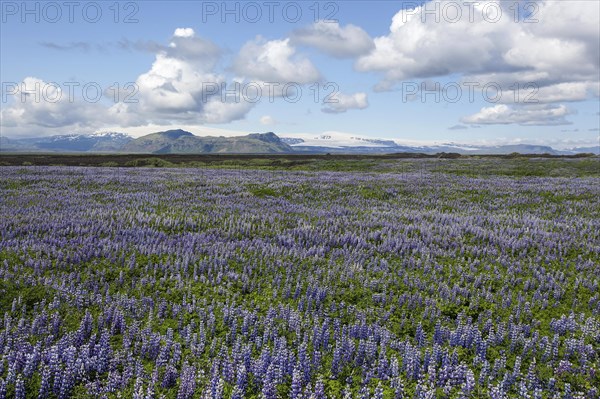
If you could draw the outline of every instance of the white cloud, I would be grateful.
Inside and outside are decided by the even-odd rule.
[[[277,123],[275,119],[271,116],[267,115],[265,115],[260,118],[260,123],[263,125],[268,125],[266,126],[274,125]]]
[[[350,109],[364,109],[368,107],[368,103],[367,94],[363,92],[354,93],[349,95],[338,92],[334,94],[324,103],[325,107],[321,110],[326,113],[341,113],[345,112]]]
[[[325,53],[338,58],[350,58],[359,56],[367,53],[375,47],[370,36],[361,28],[351,24],[341,27],[338,22],[328,21],[317,21],[309,27],[298,29],[293,32],[291,38],[293,44],[299,44],[314,47]]]
[[[194,63],[162,54],[158,54],[150,70],[137,78],[136,83],[139,87],[140,97],[140,104],[144,111],[162,113],[189,112],[200,111],[202,107],[202,100],[207,97],[203,95],[210,87],[224,83],[224,77],[212,73],[200,62]]]
[[[222,92],[227,83],[225,77],[214,72],[218,51],[214,50],[212,43],[196,37],[190,31],[176,32],[168,51],[159,52],[150,70],[139,76],[136,82],[140,91],[139,111],[146,116],[146,122],[159,124],[165,121],[202,124],[207,123],[226,123],[244,118],[254,104],[247,101],[241,96],[236,100],[224,96]]]
[[[159,124],[168,121],[180,123],[226,123],[243,118],[254,105],[240,98],[239,102],[222,96],[222,90],[227,84],[226,77],[214,71],[221,54],[220,49],[211,41],[197,36],[192,28],[177,28],[174,33],[168,46],[160,47],[150,70],[140,75],[135,82],[139,88],[140,101],[136,111],[145,116],[146,122]]]
[[[485,108],[479,112],[463,119],[472,123],[493,124],[515,123],[526,125],[565,124],[569,110],[563,105],[551,107],[530,105],[530,103],[547,104],[568,101],[582,101],[599,95],[598,76],[600,72],[600,2],[577,0],[567,2],[538,0],[531,3],[530,11],[535,6],[534,24],[515,19],[513,3],[494,0],[482,0],[471,9],[469,3],[447,0],[432,0],[413,10],[402,10],[393,17],[389,33],[374,39],[375,49],[357,60],[355,66],[358,71],[377,71],[384,77],[375,87],[376,91],[392,90],[398,83],[414,79],[426,79],[437,77],[459,76],[462,83],[497,84],[502,90],[501,104]],[[453,22],[442,10],[461,6],[461,17]],[[483,9],[502,8],[501,18],[493,23]]]
[[[205,104],[201,121],[205,123],[215,123],[217,124],[226,123],[237,120],[243,119],[252,108],[254,104],[249,102],[244,101],[234,102],[222,101],[216,97],[214,97]]]
[[[564,118],[573,112],[563,105],[530,105],[518,107],[512,107],[505,104],[499,104],[492,107],[485,107],[475,114],[462,118],[461,122],[469,124],[480,124],[484,125],[495,124],[517,124],[526,126],[535,125],[567,125],[571,123]]]
[[[517,85],[513,84],[513,89],[503,90],[501,102],[506,103],[550,103],[583,101],[592,97],[598,97],[600,82],[585,82],[567,82],[554,84],[540,87],[536,84],[519,84],[516,91]]]
[[[568,89],[564,91],[564,98],[559,95],[565,84],[591,83],[597,82],[599,73],[600,31],[599,25],[600,2],[580,0],[568,1],[535,1],[537,11],[533,17],[537,19],[537,24],[514,20],[514,10],[507,7],[514,5],[494,0],[480,1],[470,13],[468,2],[457,2],[449,0],[435,0],[413,10],[402,10],[394,16],[388,34],[374,39],[375,49],[357,60],[355,67],[360,71],[374,71],[382,73],[383,78],[375,90],[388,90],[401,81],[459,74],[466,80],[483,83],[497,82],[507,89],[512,85],[533,82],[540,88],[540,102],[572,101],[581,97]],[[436,22],[435,15],[427,14],[425,10],[446,9],[450,4],[461,7],[462,18],[453,23],[440,12],[441,18]],[[482,10],[491,5],[503,8],[502,17],[493,23],[488,20]],[[555,85],[563,85],[550,90],[546,99],[542,97],[547,93],[541,88]]]
[[[506,18],[496,23],[485,22],[480,14],[472,23],[467,17],[468,9],[463,10],[463,17],[457,22],[436,22],[434,17],[426,18],[424,23],[421,17],[422,7],[418,7],[412,17],[405,9],[394,16],[388,35],[375,38],[375,49],[369,54],[357,59],[356,68],[361,71],[378,71],[384,73],[384,85],[391,86],[396,82],[408,79],[441,76],[457,73],[466,73],[491,70],[496,67],[501,59],[501,53],[498,49],[509,48],[512,38],[510,23]],[[450,1],[441,0],[442,4]]]
[[[226,81],[224,77],[213,72],[220,53],[218,49],[212,42],[195,36],[194,31],[190,28],[177,28],[174,33],[169,46],[159,50],[150,70],[137,78],[136,83],[139,87],[140,99],[140,111],[155,118],[167,118],[171,116],[175,118],[203,119],[202,114],[206,104],[219,91],[214,89]]]
[[[276,40],[266,41],[259,36],[256,40],[248,42],[243,46],[233,64],[233,69],[235,73],[247,79],[262,82],[270,82],[307,84],[319,81],[321,77],[317,69],[308,58],[296,54],[296,50],[290,43],[290,39]]]
[[[0,111],[0,126],[6,129],[6,133],[13,136],[28,135],[35,133],[44,134],[60,127],[63,133],[80,132],[90,132],[106,123],[112,123],[126,126],[131,123],[137,123],[137,116],[123,111],[129,105],[121,103],[108,106],[102,101],[94,102],[95,96],[93,90],[89,90],[89,100],[84,99],[74,87],[71,94],[69,87],[63,87],[54,83],[50,83],[35,77],[27,77],[18,84],[11,104]]]
[[[138,89],[134,97],[137,103],[107,103],[108,94],[98,102],[85,101],[80,95],[70,100],[67,93],[62,93],[62,100],[55,102],[42,98],[40,102],[28,97],[23,102],[19,93],[15,94],[13,103],[1,111],[1,126],[8,129],[7,134],[17,136],[34,132],[39,135],[58,134],[69,132],[92,132],[108,125],[124,127],[152,124],[158,125],[175,123],[182,124],[225,123],[244,118],[254,104],[242,98],[238,101],[228,99],[221,95],[222,88],[226,81],[225,77],[215,72],[215,68],[220,56],[220,49],[210,41],[196,36],[192,28],[179,28],[174,31],[168,46],[155,45],[156,56],[152,65],[148,71],[138,76],[135,82]],[[45,81],[31,77],[24,80],[25,87],[48,86]],[[57,94],[53,86],[44,92],[46,98],[55,98]]]
[[[211,41],[195,35],[191,29],[191,35],[181,32],[177,36],[177,28],[174,34],[170,41],[168,46],[155,46],[159,53],[163,53],[170,57],[197,63],[201,63],[202,67],[211,69],[214,68],[221,55],[221,51],[219,47]]]
[[[195,34],[194,30],[191,28],[177,28],[175,31],[173,36],[178,37],[189,38],[194,36]]]

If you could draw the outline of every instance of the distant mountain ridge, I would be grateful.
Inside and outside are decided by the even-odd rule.
[[[297,152],[305,153],[368,154],[385,154],[406,152],[432,154],[445,152],[452,153],[479,155],[498,155],[514,153],[529,154],[572,155],[579,153],[592,153],[600,156],[600,145],[596,147],[582,147],[565,150],[558,150],[549,146],[530,144],[484,145],[476,145],[448,143],[421,146],[400,144],[393,140],[375,139],[344,135],[323,134],[312,138],[306,139],[294,137],[282,137],[282,141],[287,143]]]
[[[18,139],[9,139],[5,137],[0,137],[0,151],[5,152],[72,152],[79,153],[83,152],[102,153],[108,153],[117,152],[127,143],[133,139],[132,137],[122,133],[112,132],[102,132],[88,135],[80,134],[70,134],[45,137]]]
[[[18,139],[0,136],[0,152],[34,153],[39,152],[64,153],[136,153],[159,154],[228,154],[242,153],[247,154],[292,153],[317,154],[322,153],[355,154],[385,154],[406,152],[432,154],[443,152],[478,155],[487,154],[496,155],[513,153],[534,154],[571,155],[578,153],[592,153],[600,155],[600,146],[580,147],[567,150],[558,150],[548,146],[528,144],[502,145],[474,145],[450,143],[423,146],[415,145],[404,145],[390,139],[380,139],[337,134],[324,134],[305,139],[296,137],[279,137],[274,132],[260,133],[251,133],[244,136],[221,137],[211,136],[197,136],[188,131],[180,129],[174,129],[149,134],[138,138],[116,132],[102,132],[88,135],[80,134],[70,134],[45,137]]]
[[[120,152],[131,153],[177,154],[212,153],[262,153],[286,153],[293,152],[292,148],[272,132],[264,133],[253,133],[245,136],[227,137],[201,137],[180,129],[154,133],[132,140],[122,147]]]

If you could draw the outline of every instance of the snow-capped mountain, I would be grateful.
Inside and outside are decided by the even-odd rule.
[[[223,152],[272,152],[273,148],[263,148],[267,137],[271,142],[270,146],[275,146],[278,152],[304,153],[386,154],[395,153],[419,153],[434,154],[438,153],[483,154],[508,154],[513,153],[534,154],[569,155],[580,153],[589,153],[600,154],[600,146],[579,147],[570,149],[558,150],[549,146],[533,144],[481,145],[448,142],[444,143],[423,143],[407,141],[366,137],[340,132],[331,131],[320,134],[296,134],[281,138],[273,133],[259,135],[261,146],[240,146],[244,140],[254,143],[257,136],[249,135],[230,136],[227,146],[237,140],[238,146]],[[70,134],[21,139],[0,137],[0,152],[67,152],[80,153],[155,152],[149,147],[139,151],[140,138],[136,139],[126,134],[112,131],[105,131],[91,134]],[[193,143],[178,143],[175,152],[193,153],[215,152],[198,146],[198,139]],[[213,147],[218,136],[204,137],[204,142],[211,142]]]
[[[600,145],[596,146],[582,147],[577,147],[569,149],[568,151],[570,151],[574,153],[593,153],[597,155],[600,155]]]
[[[5,138],[0,144],[0,151],[8,152],[12,151],[25,152],[95,152],[102,153],[118,151],[133,138],[125,134],[116,132],[99,132],[91,134],[68,134],[45,137],[27,138],[23,139]]]
[[[333,148],[337,147],[341,148],[358,146],[363,147],[392,147],[397,144],[392,140],[385,140],[366,137],[362,137],[338,132],[327,132],[320,135],[312,136],[305,135],[305,137],[285,137],[281,139],[289,145],[310,146],[324,146]]]
[[[457,143],[450,142],[446,143],[423,143],[386,139],[380,139],[358,136],[340,132],[326,132],[320,135],[298,134],[293,137],[283,137],[282,141],[288,144],[297,152],[310,153],[344,153],[381,154],[401,152],[425,153],[432,154],[444,152],[449,153],[471,154],[475,155],[482,154],[509,154],[514,152],[532,154],[570,155],[580,153],[589,153],[600,154],[600,147],[585,147],[561,150],[555,149],[549,146],[533,144],[480,145]]]

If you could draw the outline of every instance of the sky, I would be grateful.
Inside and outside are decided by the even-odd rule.
[[[172,128],[184,128],[200,135],[231,135],[270,131],[285,137],[310,137],[333,132],[409,142],[510,144],[514,143],[546,144],[559,148],[599,145],[600,130],[600,0],[547,1],[488,0],[374,1],[220,1],[26,2],[1,0],[0,60],[2,88],[0,135],[7,137],[29,137],[107,131],[125,132],[137,136]]]

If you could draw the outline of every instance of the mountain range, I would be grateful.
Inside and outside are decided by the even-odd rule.
[[[75,152],[80,153],[84,152],[105,153],[118,152],[126,144],[134,138],[123,133],[111,132],[103,132],[88,135],[80,134],[71,134],[42,137],[15,139],[0,136],[0,151],[5,152]]]
[[[470,145],[451,143],[431,145],[407,145],[391,140],[360,137],[331,133],[306,138],[292,137],[279,137],[274,132],[260,133],[252,133],[244,136],[222,137],[211,136],[201,137],[180,129],[152,133],[138,138],[116,132],[104,132],[87,135],[81,134],[70,134],[45,137],[17,139],[0,136],[0,152],[33,153],[131,153],[158,154],[194,154],[221,153],[258,154],[281,153],[305,153],[385,154],[404,152],[432,154],[442,152],[479,155],[483,154],[508,154],[512,153],[533,154],[569,155],[580,153],[592,153],[600,155],[600,146],[571,148],[567,150],[558,150],[548,146],[529,144],[497,145]]]
[[[130,153],[176,154],[215,153],[278,153],[293,152],[292,148],[272,132],[264,133],[255,133],[244,136],[228,137],[204,137],[196,136],[189,132],[179,129],[150,134],[130,141],[121,148],[121,152]]]

